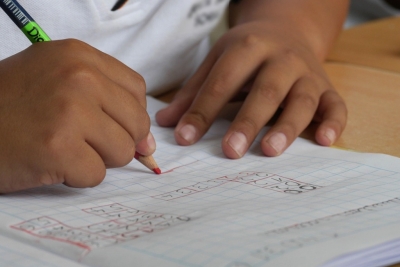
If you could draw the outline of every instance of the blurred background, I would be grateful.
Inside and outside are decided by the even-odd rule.
[[[351,2],[350,11],[347,19],[345,24],[345,28],[352,27],[369,21],[383,18],[391,16],[400,16],[400,0],[352,0]]]

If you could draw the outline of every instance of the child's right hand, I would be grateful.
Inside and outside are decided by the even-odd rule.
[[[0,194],[45,185],[61,183],[74,187],[91,187],[97,185],[104,179],[106,167],[122,166],[132,161],[136,149],[143,155],[151,155],[155,149],[155,143],[149,131],[150,123],[146,110],[145,83],[141,76],[117,60],[81,42],[74,40],[63,40],[36,44],[21,52],[0,62]]]

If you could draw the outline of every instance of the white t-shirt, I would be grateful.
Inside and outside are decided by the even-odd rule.
[[[178,86],[195,70],[204,58],[209,49],[208,38],[210,32],[216,25],[227,6],[229,0],[129,0],[123,8],[114,12],[110,10],[117,0],[19,0],[19,2],[53,40],[71,38],[79,39],[118,59],[136,71],[144,77],[150,94],[156,94]],[[10,56],[28,47],[31,43],[4,13],[0,11],[0,60]]]

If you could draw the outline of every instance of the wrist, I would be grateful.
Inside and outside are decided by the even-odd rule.
[[[306,50],[322,62],[325,58],[329,50],[329,46],[324,35],[319,33],[319,29],[315,27],[312,29],[313,25],[307,26],[307,21],[288,20],[282,17],[275,16],[271,18],[261,18],[249,20],[243,20],[237,23],[235,27],[241,27],[248,23],[250,28],[261,27],[263,32],[273,40],[275,35],[275,37],[280,36],[276,39],[277,44],[284,42],[287,44],[291,44],[304,51]]]
[[[348,0],[282,0],[278,1],[272,0],[241,0],[240,2],[231,4],[229,10],[229,22],[231,27],[246,23],[253,21],[263,21],[267,24],[271,25],[279,32],[283,31],[287,34],[294,35],[298,38],[311,49],[318,59],[324,60],[336,38],[342,29],[342,25],[346,16],[348,5]]]

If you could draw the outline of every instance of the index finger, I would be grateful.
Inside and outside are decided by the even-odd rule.
[[[191,106],[183,116],[176,127],[175,136],[177,142],[181,145],[189,145],[198,141],[207,131],[221,109],[249,79],[257,69],[263,60],[262,54],[256,52],[250,53],[241,47],[235,47],[225,51],[215,63],[198,93]],[[246,60],[243,62],[244,57]]]

